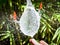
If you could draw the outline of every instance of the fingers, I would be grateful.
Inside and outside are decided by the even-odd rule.
[[[40,44],[45,45],[49,45],[47,43],[42,40],[41,39]]]
[[[41,45],[43,44],[39,44],[35,39],[30,39],[29,42],[30,42],[34,45]]]
[[[31,39],[28,41],[34,45],[48,45],[45,41],[41,40],[39,44],[35,39]]]

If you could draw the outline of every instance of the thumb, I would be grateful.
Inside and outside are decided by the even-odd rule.
[[[41,45],[43,44],[39,44],[35,39],[30,39],[29,42],[30,42],[34,45]]]
[[[48,45],[45,41],[41,40],[40,43],[40,44],[44,45]]]

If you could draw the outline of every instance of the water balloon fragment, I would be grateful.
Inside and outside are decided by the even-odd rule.
[[[27,0],[27,4],[25,9],[20,19],[20,23],[19,26],[20,24],[20,29],[25,35],[33,37],[38,31],[40,24],[40,18],[39,14],[35,9],[31,2],[31,0]]]

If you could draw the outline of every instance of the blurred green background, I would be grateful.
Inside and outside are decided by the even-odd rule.
[[[17,16],[17,20],[19,20],[21,15],[22,15],[22,11],[23,12],[26,5],[26,0],[0,0],[0,45],[31,45],[29,42],[30,37],[26,36],[23,34],[22,33],[19,28],[19,25],[13,22],[13,18],[12,17],[14,10],[16,12]],[[37,40],[36,41],[40,42],[38,41],[43,40],[46,42],[50,45],[60,45],[60,0],[32,0],[32,2],[37,12],[39,10],[39,6],[42,1],[42,9],[40,11],[41,16],[40,27],[38,31],[38,33],[33,37]]]

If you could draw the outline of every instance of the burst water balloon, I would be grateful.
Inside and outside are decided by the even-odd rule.
[[[33,37],[38,31],[40,24],[40,18],[39,14],[35,9],[31,2],[31,0],[27,0],[27,4],[25,9],[21,17],[19,22],[20,28],[20,29],[22,32],[23,33],[28,36],[29,36]]]

